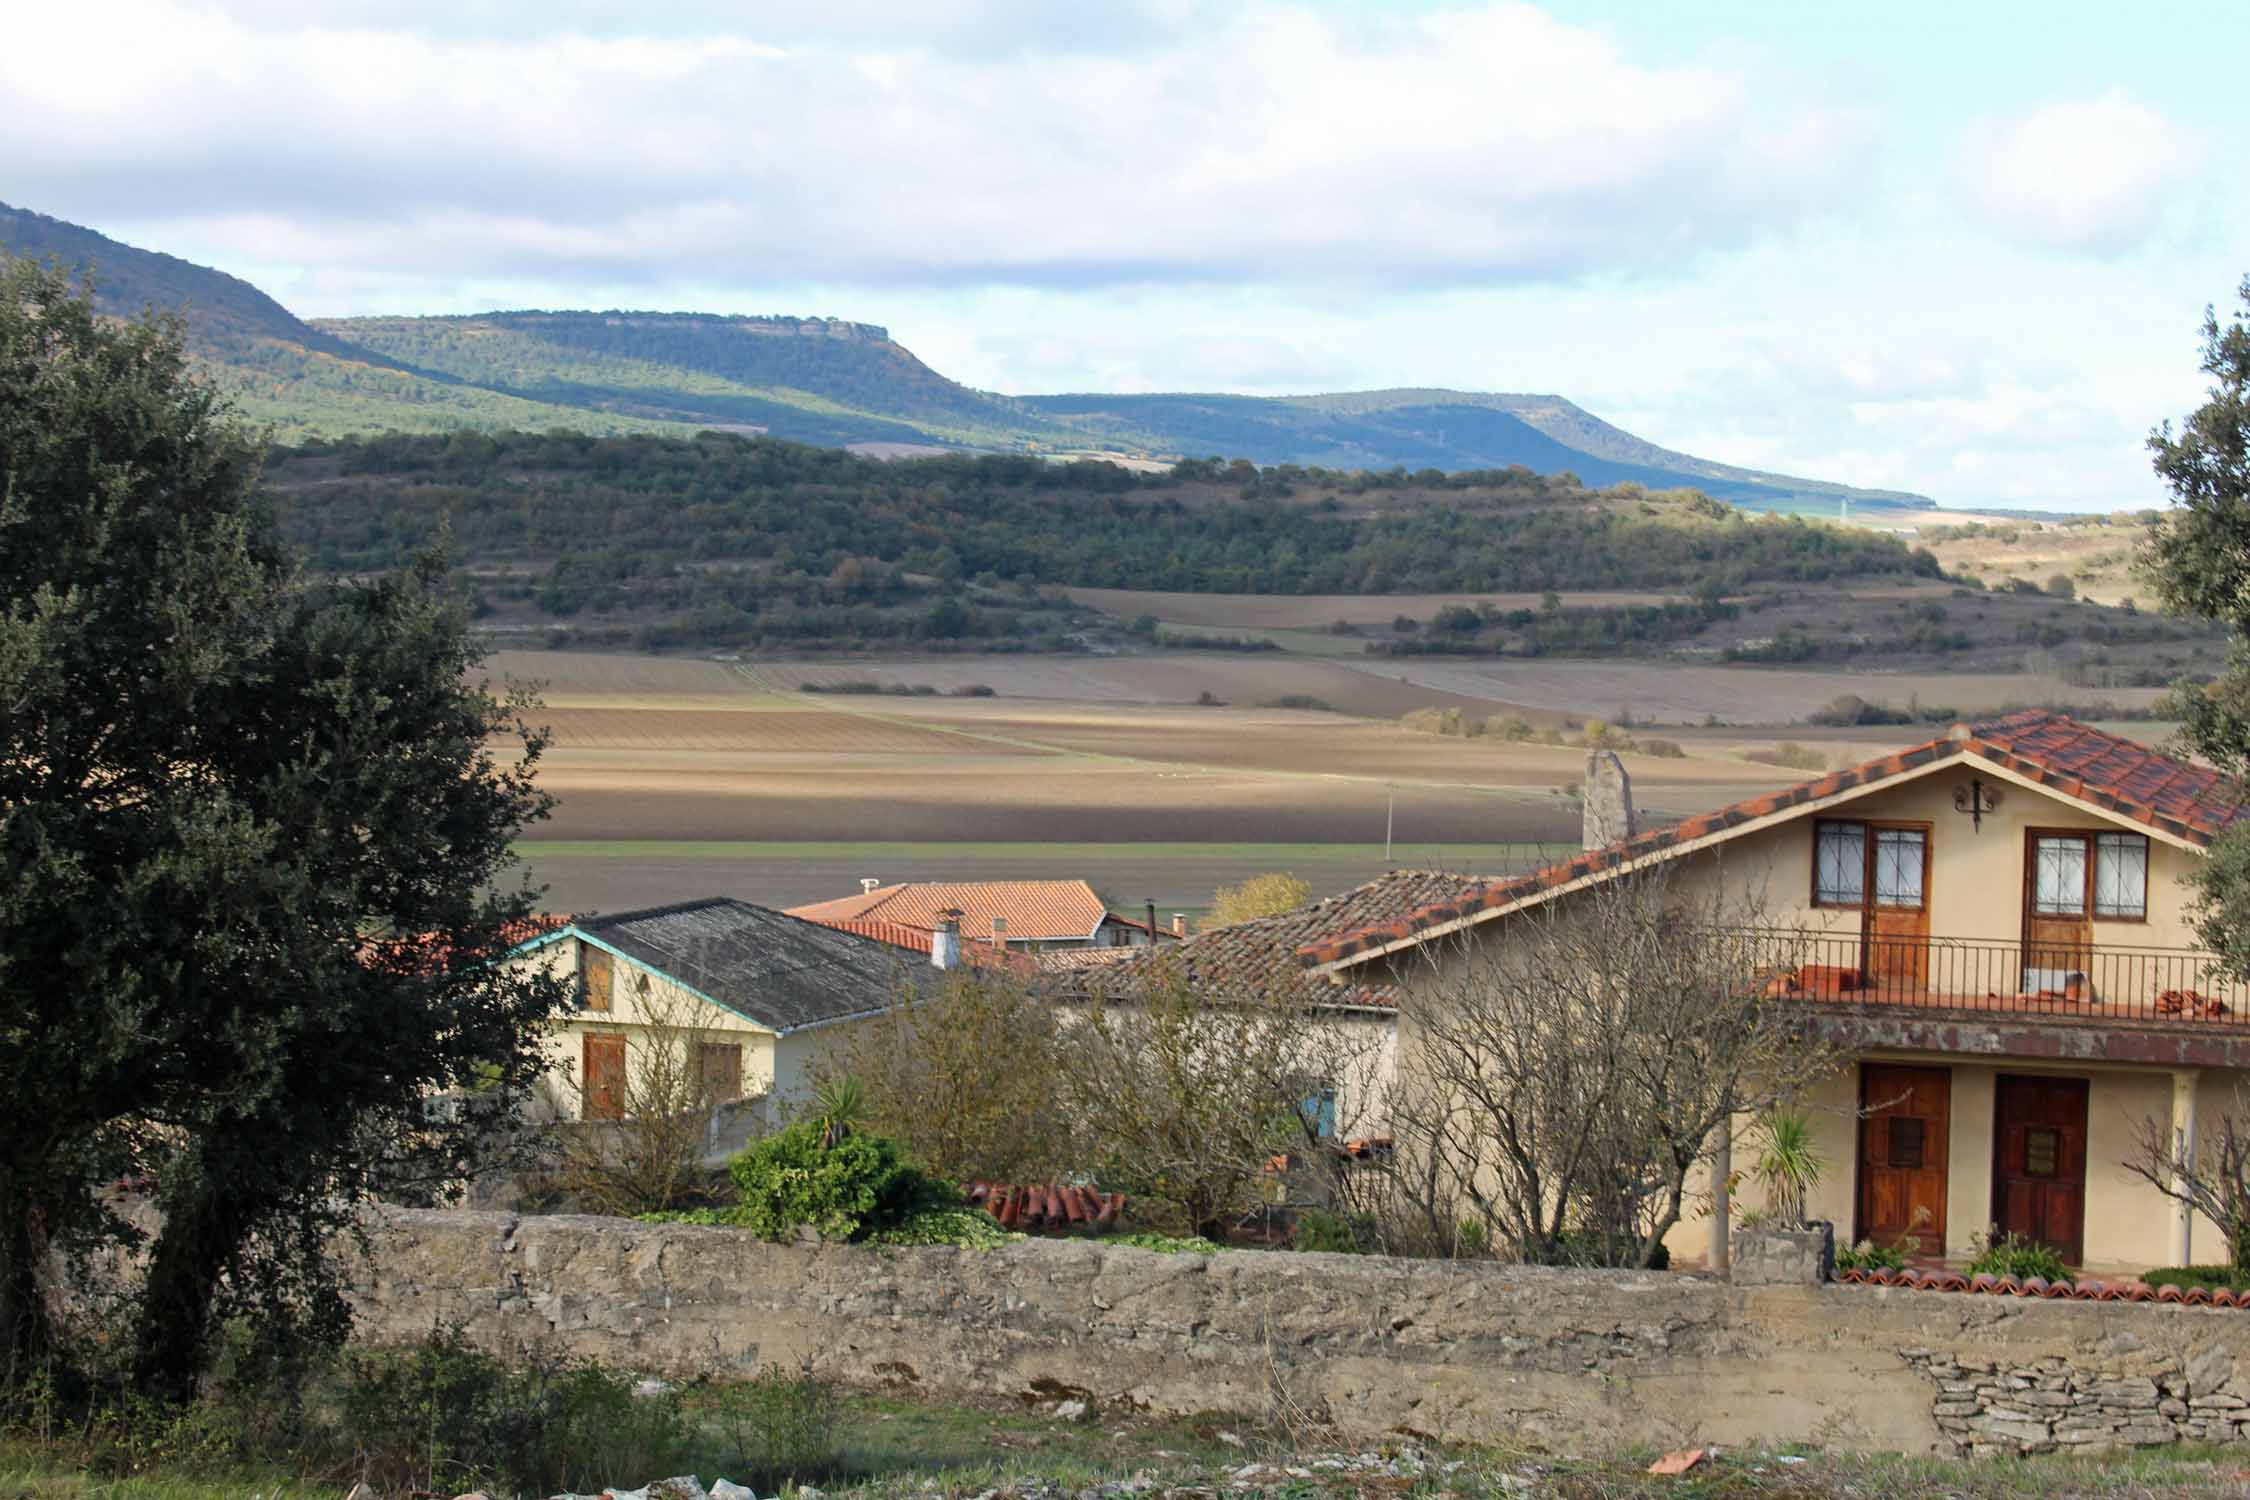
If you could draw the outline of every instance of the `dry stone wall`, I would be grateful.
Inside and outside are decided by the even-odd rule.
[[[404,1342],[448,1321],[494,1349],[538,1341],[656,1374],[736,1373],[802,1358],[841,1378],[951,1395],[1066,1399],[1165,1412],[1260,1411],[1278,1400],[1325,1413],[1353,1438],[1400,1430],[1450,1439],[1505,1437],[1557,1450],[1594,1451],[1620,1443],[1799,1441],[1908,1452],[2233,1438],[2250,1392],[2233,1373],[2250,1373],[2250,1312],[2141,1304],[2058,1302],[1865,1287],[1737,1286],[1695,1276],[1260,1252],[1172,1256],[1092,1242],[1031,1240],[988,1251],[768,1245],[738,1230],[576,1217],[390,1210],[377,1219],[356,1299],[362,1338]]]

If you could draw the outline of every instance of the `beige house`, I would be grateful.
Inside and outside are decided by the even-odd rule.
[[[566,1118],[617,1119],[628,1111],[630,1071],[641,1067],[659,1025],[685,1035],[697,1070],[719,1101],[799,1101],[809,1093],[808,1067],[837,1028],[878,1013],[934,972],[928,960],[915,964],[895,946],[736,900],[711,898],[646,910],[589,918],[560,925],[517,947],[510,961],[542,966],[565,980],[576,1004],[548,1035],[550,1066],[544,1090],[552,1110]]]
[[[2138,1268],[2224,1255],[2216,1231],[2121,1166],[2151,1119],[2190,1147],[2250,1081],[2250,994],[2215,975],[2190,926],[2191,877],[2213,839],[2241,813],[2242,790],[2222,778],[2060,715],[2032,712],[1963,727],[1915,748],[1663,829],[1626,837],[1529,876],[1502,880],[1298,949],[1307,973],[1351,990],[1395,986],[1409,1020],[1441,938],[1458,953],[1509,940],[1510,920],[1625,872],[1662,864],[1691,890],[1756,904],[1758,925],[1789,958],[1768,991],[1805,1007],[1815,1032],[1849,1050],[1853,1061],[1808,1100],[1830,1170],[1809,1207],[1848,1240],[1914,1241],[1923,1252],[1961,1256],[1992,1227],[2053,1245],[2071,1265]],[[1724,1261],[1726,1214],[1674,1231],[1674,1253]]]

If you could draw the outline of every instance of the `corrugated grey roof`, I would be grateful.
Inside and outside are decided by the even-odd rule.
[[[690,986],[753,1021],[781,1032],[880,1010],[899,997],[902,985],[919,986],[937,971],[927,964],[909,964],[889,945],[731,898],[710,898],[667,906],[589,918],[572,925],[630,958]]]

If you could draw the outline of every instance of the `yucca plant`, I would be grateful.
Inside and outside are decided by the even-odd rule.
[[[839,1076],[823,1080],[815,1095],[816,1117],[821,1127],[821,1142],[823,1149],[832,1149],[859,1124],[866,1114],[867,1104],[864,1088],[855,1077]]]
[[[1815,1147],[1810,1119],[1804,1111],[1775,1109],[1761,1116],[1758,1128],[1765,1141],[1752,1173],[1765,1190],[1770,1220],[1787,1227],[1804,1224],[1808,1195],[1821,1181],[1827,1164]]]

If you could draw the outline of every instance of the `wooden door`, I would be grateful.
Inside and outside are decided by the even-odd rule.
[[[620,1120],[625,1116],[627,1040],[623,1035],[587,1033],[583,1039],[584,1118],[591,1120]]]
[[[1930,838],[1927,825],[1876,825],[1870,825],[1867,843],[1870,863],[1863,946],[1863,970],[1870,989],[1919,992],[1928,987]]]
[[[1945,1247],[1951,1074],[1947,1069],[1864,1064],[1861,1071],[1861,1119],[1859,1132],[1856,1241],[1865,1240],[1939,1255]]]
[[[2092,950],[2091,900],[2093,855],[2092,838],[2088,834],[2032,830],[2026,836],[2022,990],[2065,992],[2069,975],[2090,973]]]
[[[1993,1222],[2000,1231],[2049,1246],[2072,1265],[2082,1262],[2089,1083],[2084,1079],[2004,1075],[1997,1080]]]

